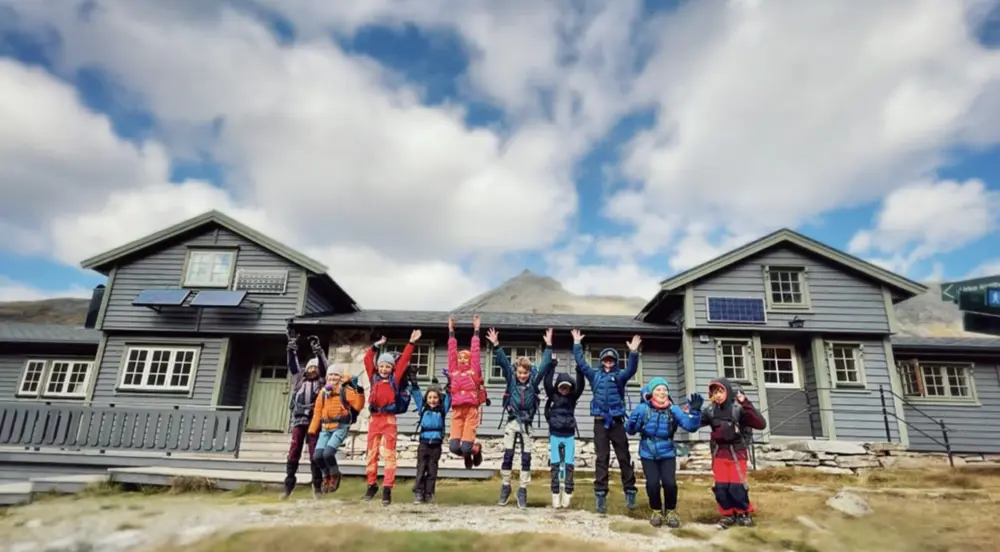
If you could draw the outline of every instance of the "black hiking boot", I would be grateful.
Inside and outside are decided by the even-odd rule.
[[[414,494],[414,499],[413,503],[416,504],[421,504],[425,502],[425,496],[423,492],[421,491],[416,491]]]
[[[482,449],[480,443],[473,444],[472,459],[472,464],[474,467],[478,467],[482,464],[483,460]]]
[[[637,508],[637,490],[625,490],[625,496],[626,506],[629,510],[633,510]]]
[[[392,487],[383,487],[382,492],[382,498],[381,503],[385,506],[391,504],[392,498],[391,496],[392,492]]]
[[[596,492],[595,495],[596,509],[597,513],[602,515],[606,514],[607,506],[607,497],[606,492]]]
[[[435,500],[434,495],[434,493],[429,493],[425,495],[424,502],[426,504],[434,504]]]
[[[516,495],[517,505],[519,509],[523,509],[527,508],[527,488],[521,486],[518,490]]]
[[[364,496],[364,501],[368,502],[374,499],[377,493],[379,488],[377,484],[368,485],[366,492]]]
[[[718,527],[723,530],[730,528],[736,524],[736,518],[733,516],[723,516],[718,523]]]
[[[754,527],[754,522],[750,514],[737,514],[736,519],[736,524],[743,527]]]
[[[506,485],[502,484],[497,505],[501,506],[505,506],[508,504],[512,489],[510,485]]]

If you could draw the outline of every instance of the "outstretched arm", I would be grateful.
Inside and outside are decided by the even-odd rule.
[[[765,430],[767,426],[766,420],[756,409],[749,399],[746,399],[740,403],[743,409],[742,419],[740,421],[741,424],[756,430],[761,431]]]
[[[585,357],[583,346],[581,343],[574,343],[573,348],[573,354],[578,370],[582,371],[587,380],[593,384],[593,380],[595,373],[594,369],[590,366]]]
[[[415,408],[418,413],[422,409],[423,401],[423,394],[419,388],[415,388],[411,390],[411,396],[415,404]]]
[[[620,379],[620,385],[625,385],[631,378],[635,376],[638,370],[639,362],[639,348],[641,344],[641,336],[635,335],[632,340],[626,343],[629,352],[625,370]]]
[[[383,336],[380,340],[374,343],[365,353],[364,362],[365,369],[369,382],[373,382],[376,370],[375,363],[375,357],[378,352],[387,339]]]
[[[449,335],[447,343],[447,369],[449,372],[453,371],[457,368],[458,362],[457,358],[458,354],[457,340],[455,336],[455,323],[454,318],[450,317],[448,321],[449,327]]]
[[[556,392],[554,384],[555,370],[550,370],[543,376],[544,388],[547,396],[552,397]]]
[[[286,361],[288,370],[293,376],[299,374],[301,371],[297,353],[297,344],[293,339],[289,339],[287,350],[287,356]]]
[[[630,414],[626,423],[625,428],[626,433],[630,435],[634,435],[638,433],[640,429],[640,420],[646,416],[645,410],[647,407],[644,403],[637,406]]]
[[[576,381],[573,393],[573,400],[575,401],[579,400],[583,393],[586,384],[586,380],[584,371],[577,366],[576,375]]]
[[[320,376],[325,375],[328,369],[328,360],[321,346],[319,339],[315,336],[310,336],[309,340],[312,351],[317,359]]]
[[[470,346],[470,364],[473,372],[482,378],[482,370],[481,343],[479,333],[479,329],[478,314],[474,319],[474,331]]]
[[[670,408],[679,426],[688,432],[696,432],[701,426],[701,414],[700,410],[694,410],[690,413],[685,413],[682,408],[676,405],[672,405]]]
[[[503,349],[497,345],[495,348],[495,359],[497,363],[501,368],[502,375],[505,381],[510,382],[513,377],[513,369],[507,356]]]
[[[552,355],[552,349],[547,346],[543,353],[542,363],[538,370],[532,375],[533,379],[531,383],[533,389],[537,390],[543,379],[550,377],[550,374],[554,374],[554,365]]]

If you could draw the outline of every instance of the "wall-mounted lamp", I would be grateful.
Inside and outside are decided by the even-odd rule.
[[[803,328],[805,321],[797,316],[795,316],[792,320],[788,321],[788,326],[791,328]]]
[[[709,336],[705,334],[701,334],[700,336],[699,334],[699,341],[702,343],[708,343],[709,341]]]

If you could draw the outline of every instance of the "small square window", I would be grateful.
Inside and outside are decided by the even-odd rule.
[[[828,366],[834,387],[866,387],[864,371],[863,354],[863,347],[859,344],[827,343],[827,354]]]
[[[746,341],[730,340],[719,340],[716,342],[717,362],[720,373],[726,378],[737,382],[748,383],[752,382],[752,367],[753,363],[750,352],[750,343]]]
[[[415,343],[409,366],[416,370],[418,378],[424,380],[430,380],[433,373],[433,344],[422,343],[417,345]],[[387,343],[384,350],[399,355],[405,349],[406,343]]]
[[[807,286],[806,269],[798,267],[771,267],[765,267],[766,298],[769,309],[781,309],[785,308],[810,309],[810,301]]]
[[[189,250],[183,287],[197,287],[228,288],[229,286],[235,262],[236,252],[232,250]]]

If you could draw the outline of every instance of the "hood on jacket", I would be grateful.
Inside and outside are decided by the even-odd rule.
[[[598,361],[604,361],[602,360],[609,357],[613,358],[617,366],[620,360],[619,355],[617,350],[609,347],[602,350],[599,357]]]
[[[555,386],[558,390],[558,388],[564,385],[569,385],[571,394],[575,389],[575,383],[574,378],[567,373],[559,373],[556,378],[556,382]]]
[[[724,378],[717,378],[710,381],[708,389],[709,389],[709,396],[711,396],[711,391],[714,386],[722,386],[726,393],[726,398],[723,404],[730,404],[735,402],[735,393],[733,385],[728,379],[723,377]]]

